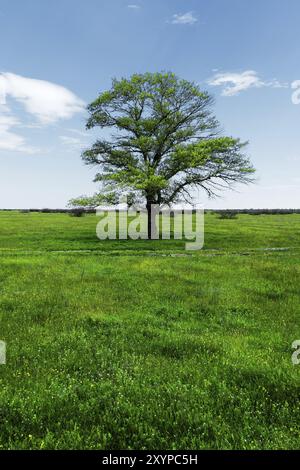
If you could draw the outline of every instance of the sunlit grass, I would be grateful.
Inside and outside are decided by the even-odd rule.
[[[300,411],[299,390],[300,370],[291,363],[291,343],[299,338],[300,284],[299,249],[300,216],[241,216],[236,220],[220,220],[210,213],[206,218],[205,249],[187,256],[165,256],[186,254],[183,241],[98,241],[95,235],[96,216],[73,218],[67,215],[0,213],[1,246],[0,255],[0,339],[7,341],[7,364],[0,366],[0,446],[5,449],[81,449],[177,449],[298,448]],[[281,247],[289,251],[264,251],[264,249]]]

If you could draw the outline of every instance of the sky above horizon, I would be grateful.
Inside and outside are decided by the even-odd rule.
[[[247,151],[257,171],[255,184],[222,193],[220,198],[208,200],[203,192],[198,193],[198,200],[208,208],[300,208],[300,152],[299,145],[300,91],[299,0],[209,0],[55,0],[0,0],[0,208],[63,208],[69,199],[84,194],[90,195],[97,191],[97,185],[92,181],[96,170],[83,165],[80,155],[101,133],[101,129],[85,131],[86,104],[95,99],[100,92],[110,87],[111,79],[138,73],[171,70],[181,77],[196,82],[215,97],[215,113],[225,133],[249,142]]]

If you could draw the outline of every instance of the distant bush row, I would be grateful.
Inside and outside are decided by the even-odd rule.
[[[0,211],[7,211],[9,212],[13,211],[17,211],[21,213],[62,213],[74,215],[79,213],[82,214],[91,214],[96,213],[96,209],[79,208],[67,209],[56,209],[45,208],[41,209],[0,209]]]
[[[231,218],[235,215],[241,214],[258,215],[265,215],[288,214],[300,214],[300,209],[240,209],[220,210],[216,210],[206,209],[204,213],[214,213],[224,217],[225,218]],[[92,214],[96,213],[96,208],[84,208],[62,209],[56,209],[44,208],[42,209],[0,209],[0,211],[5,211],[9,212],[18,211],[22,213],[63,213],[73,215],[77,215]]]
[[[287,214],[300,214],[300,209],[236,209],[228,210],[208,210],[204,212],[211,212],[222,215],[225,214],[225,216],[228,214],[232,214],[236,215],[240,214],[259,215],[266,215]]]

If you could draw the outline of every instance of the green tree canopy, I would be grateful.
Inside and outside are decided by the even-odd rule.
[[[111,139],[98,139],[93,146],[82,154],[85,163],[99,168],[94,181],[101,183],[101,192],[90,198],[83,197],[70,201],[74,205],[78,204],[93,205],[105,200],[111,202],[123,193],[130,194],[131,201],[144,200],[148,209],[151,204],[171,204],[183,199],[191,202],[194,189],[201,188],[210,196],[216,195],[219,190],[230,187],[236,183],[251,183],[254,170],[249,160],[243,151],[246,144],[237,139],[221,135],[218,122],[212,113],[213,98],[194,83],[178,78],[173,72],[155,73],[135,74],[129,79],[114,79],[110,90],[102,92],[97,99],[88,106],[89,118],[87,122],[87,129],[98,127],[111,130]]]

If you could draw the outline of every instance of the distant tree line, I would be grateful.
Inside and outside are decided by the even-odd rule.
[[[287,214],[300,214],[300,209],[230,209],[230,213],[236,214],[236,215],[240,214],[259,215],[266,215]],[[224,213],[228,213],[228,210],[207,210],[207,212],[213,212],[221,215]]]
[[[216,210],[214,209],[206,209],[205,213],[225,214],[229,212],[233,214],[264,215],[289,214],[300,214],[300,209],[229,209],[231,210],[225,209]],[[85,214],[96,214],[96,208],[89,208],[81,207],[83,208],[59,209],[44,208],[40,209],[0,209],[0,211],[13,212],[17,211],[23,213],[56,213],[75,214],[79,211]]]

